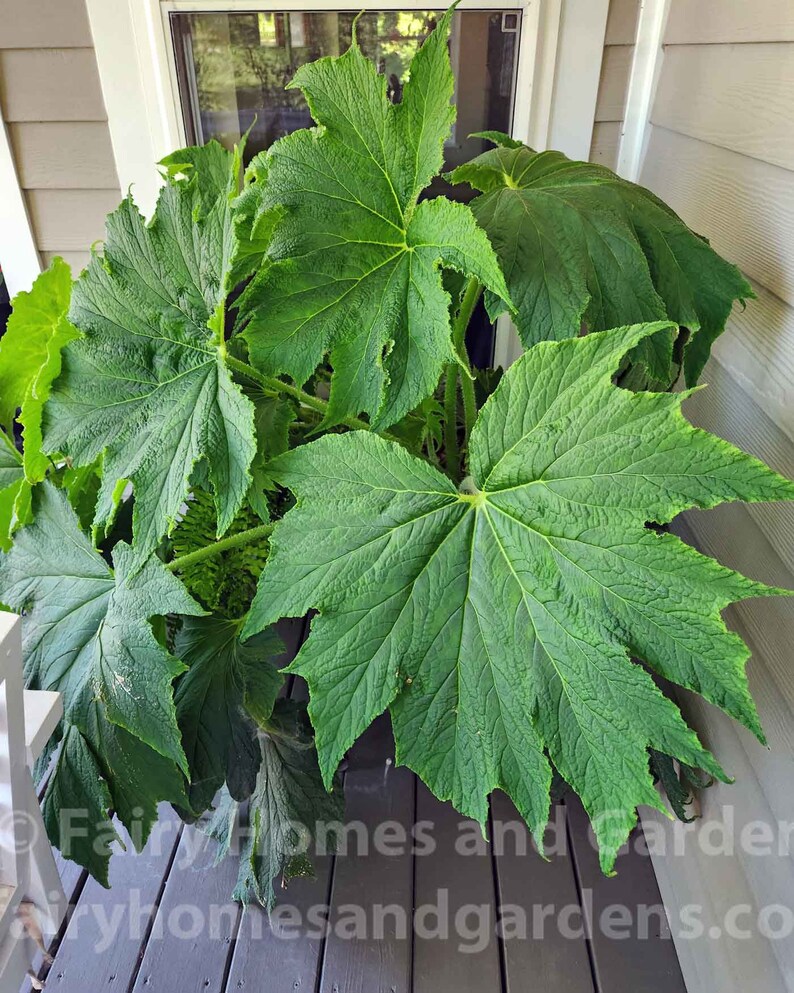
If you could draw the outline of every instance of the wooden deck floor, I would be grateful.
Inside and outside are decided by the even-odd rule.
[[[355,746],[345,774],[346,818],[368,828],[350,834],[371,839],[379,823],[394,822],[409,834],[419,824],[416,851],[401,843],[399,827],[392,827],[385,852],[350,843],[348,852],[320,859],[317,880],[293,880],[280,896],[281,916],[271,920],[258,907],[241,908],[229,900],[238,870],[234,858],[216,866],[200,832],[183,826],[168,808],[163,809],[163,826],[141,855],[119,853],[111,863],[111,891],[106,891],[71,863],[60,863],[72,907],[67,926],[52,947],[53,963],[41,963],[40,977],[52,993],[233,993],[237,991],[276,993],[444,993],[686,993],[649,857],[642,853],[642,833],[636,832],[612,879],[602,877],[581,806],[572,800],[556,805],[549,834],[555,852],[546,863],[532,850],[525,830],[510,803],[499,794],[492,803],[489,846],[478,840],[477,828],[445,804],[440,804],[410,772],[388,762],[389,726],[380,721]]]

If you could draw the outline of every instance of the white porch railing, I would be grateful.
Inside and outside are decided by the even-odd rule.
[[[45,942],[57,933],[66,913],[66,900],[43,822],[31,774],[32,766],[55,728],[62,713],[61,695],[52,692],[23,690],[21,619],[14,615],[0,612],[0,993],[17,993],[38,949],[29,925],[34,922]]]

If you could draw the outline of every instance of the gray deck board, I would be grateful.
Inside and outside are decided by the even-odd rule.
[[[266,989],[268,993],[314,993],[324,942],[322,922],[308,916],[311,908],[327,904],[332,859],[326,856],[316,860],[316,879],[295,879],[281,892],[272,918],[259,906],[249,906],[244,911],[234,949],[230,972],[226,987],[227,991],[261,991]],[[279,910],[290,907],[289,916],[279,917]]]
[[[659,935],[658,918],[652,917],[648,940],[640,940],[635,930],[626,938],[607,938],[598,928],[599,915],[612,904],[623,904],[636,916],[638,908],[661,904],[650,859],[634,849],[619,858],[616,878],[602,877],[583,811],[575,800],[565,802],[567,827],[548,863],[531,850],[521,828],[511,804],[501,795],[494,796],[489,834],[496,848],[478,839],[477,829],[431,795],[409,771],[385,764],[389,756],[381,724],[352,752],[346,773],[347,817],[370,826],[394,819],[408,830],[420,822],[432,822],[435,847],[430,854],[341,854],[320,860],[317,880],[294,880],[280,893],[279,906],[293,908],[287,917],[269,917],[257,907],[241,912],[228,900],[238,872],[233,859],[212,868],[210,849],[205,849],[196,867],[183,864],[196,831],[184,828],[175,858],[125,855],[111,864],[115,888],[108,893],[89,880],[82,888],[80,871],[68,868],[78,908],[57,951],[46,987],[62,993],[94,993],[104,989],[144,993],[178,990],[184,993],[543,993],[686,993],[672,941]],[[135,889],[142,891],[137,903],[160,903],[150,933],[97,954],[95,907],[125,906]],[[443,920],[450,924],[448,938],[437,933],[402,939],[387,929],[385,941],[372,940],[373,905],[399,905],[409,923],[414,909],[440,902]],[[350,904],[364,907],[368,930],[366,938],[352,940],[334,930],[343,915],[350,919]],[[195,907],[205,918],[197,935],[174,935],[173,917],[187,929],[192,911]],[[567,907],[573,931],[585,918],[590,935],[559,933],[559,913]],[[526,939],[512,936],[508,922],[515,921],[515,908],[523,909],[529,929]],[[534,907],[551,907],[540,935],[532,931]],[[468,906],[468,934],[455,936],[455,913]],[[323,930],[323,911],[330,904],[330,928]],[[483,938],[473,951],[475,929]],[[439,920],[432,916],[424,922],[432,928]]]
[[[233,942],[239,926],[240,907],[229,899],[238,877],[235,859],[227,859],[215,866],[213,847],[198,829],[189,827],[183,831],[133,988],[134,993],[219,993],[223,993]]]
[[[439,935],[433,936],[432,917],[427,920],[426,937],[417,932],[414,942],[413,987],[415,993],[465,993],[477,991],[496,993],[502,989],[499,943],[496,934],[494,878],[490,851],[475,823],[461,818],[449,804],[439,802],[422,783],[417,782],[417,820],[433,824],[434,849],[431,854],[417,855],[415,862],[415,906],[437,905],[441,909]],[[456,933],[455,921],[458,914],[464,929],[460,938]],[[482,933],[482,939],[468,937],[471,932]]]
[[[86,989],[126,991],[146,938],[164,879],[181,832],[181,823],[167,805],[163,805],[160,823],[141,854],[137,856],[128,840],[127,851],[117,853],[111,861],[109,877],[112,889],[107,890],[91,878],[87,881],[46,979],[46,988],[63,993],[85,993]],[[129,900],[134,892],[134,904]]]
[[[361,834],[349,833],[346,848],[336,855],[331,898],[330,930],[326,941],[320,989],[321,993],[359,993],[365,989],[374,993],[409,993],[411,980],[411,913],[413,894],[413,859],[410,838],[414,817],[415,778],[406,768],[394,768],[390,747],[390,727],[384,719],[375,724],[352,751],[344,779],[347,823],[364,826]],[[350,907],[361,907],[366,909],[365,934],[352,940],[344,923],[354,921]],[[383,851],[382,837],[375,834],[376,830],[389,821],[389,833],[385,835],[387,850]],[[379,908],[399,908],[382,914]]]
[[[529,989],[559,993],[593,993],[594,987],[588,952],[584,938],[571,937],[561,923],[567,921],[568,908],[579,908],[579,895],[567,837],[564,806],[556,803],[552,809],[551,826],[544,839],[548,861],[544,861],[534,850],[529,833],[510,800],[501,792],[492,797],[492,837],[497,875],[498,897],[501,906],[521,908],[514,919],[518,923],[511,929],[506,914],[503,924],[503,952],[506,993],[521,993]],[[520,925],[526,926],[526,941],[516,927]]]
[[[57,850],[54,853],[56,866],[60,876],[67,902],[67,923],[73,914],[82,889],[88,878],[87,873],[78,864],[63,858]],[[41,951],[37,951],[29,973],[37,976],[42,975],[50,969],[51,963],[45,961],[45,956]],[[20,988],[20,993],[33,993],[30,979],[26,978]],[[54,951],[54,946],[60,939],[60,934],[51,948],[51,955]],[[66,926],[62,925],[61,932],[65,934]]]
[[[640,990],[659,990],[665,993],[687,993],[668,926],[663,914],[662,903],[651,860],[644,851],[642,829],[638,825],[630,837],[627,850],[618,856],[613,877],[605,877],[599,868],[597,851],[591,837],[586,813],[577,797],[569,796],[566,800],[570,838],[577,869],[582,905],[592,933],[590,941],[597,989],[606,993],[636,993]],[[616,907],[625,908],[634,920],[623,937],[609,936],[609,920],[603,916]],[[616,915],[611,927],[616,936],[623,926]],[[648,926],[642,923],[646,908],[655,908],[656,912],[646,917]]]

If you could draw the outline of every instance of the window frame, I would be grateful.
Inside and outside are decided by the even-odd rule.
[[[163,104],[167,112],[164,130],[165,141],[173,148],[185,143],[186,139],[177,72],[176,55],[172,41],[169,17],[173,13],[214,12],[218,13],[283,11],[287,12],[342,11],[355,13],[362,9],[361,4],[324,0],[277,0],[258,2],[250,0],[230,0],[224,3],[213,3],[209,0],[153,0],[159,7],[159,15],[166,44],[161,56]],[[532,59],[523,59],[522,54],[537,36],[537,26],[531,17],[540,6],[536,0],[465,0],[460,5],[460,10],[510,10],[521,14],[521,25],[518,42],[518,57],[514,71],[514,87],[515,99],[511,132],[513,137],[528,141],[531,112],[531,74],[534,67],[534,53]],[[371,7],[378,10],[433,9],[438,2],[430,3],[414,0],[373,0]],[[444,10],[443,4],[437,9]],[[163,71],[167,65],[167,74]]]
[[[144,216],[152,216],[162,180],[153,164],[186,142],[169,18],[170,12],[245,12],[335,10],[359,10],[362,4],[327,0],[86,0],[116,165],[122,190],[131,191]],[[512,136],[540,150],[553,146],[576,159],[589,158],[609,4],[608,0],[461,0],[460,10],[515,10],[521,13]],[[502,316],[497,323],[494,363],[506,367],[522,350],[510,320]],[[427,0],[380,0],[370,5],[381,9],[428,9]]]
[[[223,13],[242,11],[359,9],[361,4],[316,0],[86,0],[116,164],[122,190],[133,187],[136,201],[147,216],[152,213],[161,181],[152,165],[183,142],[184,136],[175,61],[168,19],[170,12],[213,11]],[[522,13],[516,83],[513,136],[543,150],[553,138],[555,145],[573,157],[586,158],[591,140],[609,0],[461,0],[460,9],[514,9]],[[387,0],[372,5],[385,9],[427,9],[427,0]],[[555,109],[565,110],[565,127],[556,127]],[[575,67],[575,71],[560,71],[566,66]]]

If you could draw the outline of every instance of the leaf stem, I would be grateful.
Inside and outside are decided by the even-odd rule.
[[[231,549],[248,544],[255,540],[269,536],[272,532],[275,525],[272,523],[260,525],[221,539],[208,546],[175,558],[164,566],[171,571],[179,571],[191,566],[208,558],[213,557]]]
[[[483,285],[475,276],[469,279],[463,295],[459,309],[452,326],[452,333],[453,345],[468,367],[468,359],[465,346],[465,333],[483,290]]]
[[[274,393],[281,393],[294,399],[303,406],[325,415],[328,409],[328,403],[320,398],[312,395],[275,377],[270,377],[263,374],[250,365],[228,354],[225,358],[226,364],[233,370],[258,383],[266,389]],[[340,422],[346,426],[356,430],[372,430],[371,425],[358,417],[346,417]]]
[[[444,443],[447,472],[456,481],[460,472],[460,464],[457,431],[457,394],[458,366],[455,362],[447,364],[445,372],[444,407]]]
[[[462,370],[461,375],[461,389],[463,400],[465,433],[467,444],[472,429],[477,417],[477,407],[473,381]]]
[[[460,306],[452,327],[452,339],[462,367],[460,375],[461,391],[463,401],[464,421],[466,445],[477,416],[477,410],[473,379],[465,342],[466,330],[483,291],[483,284],[475,277],[470,278],[463,295]]]

